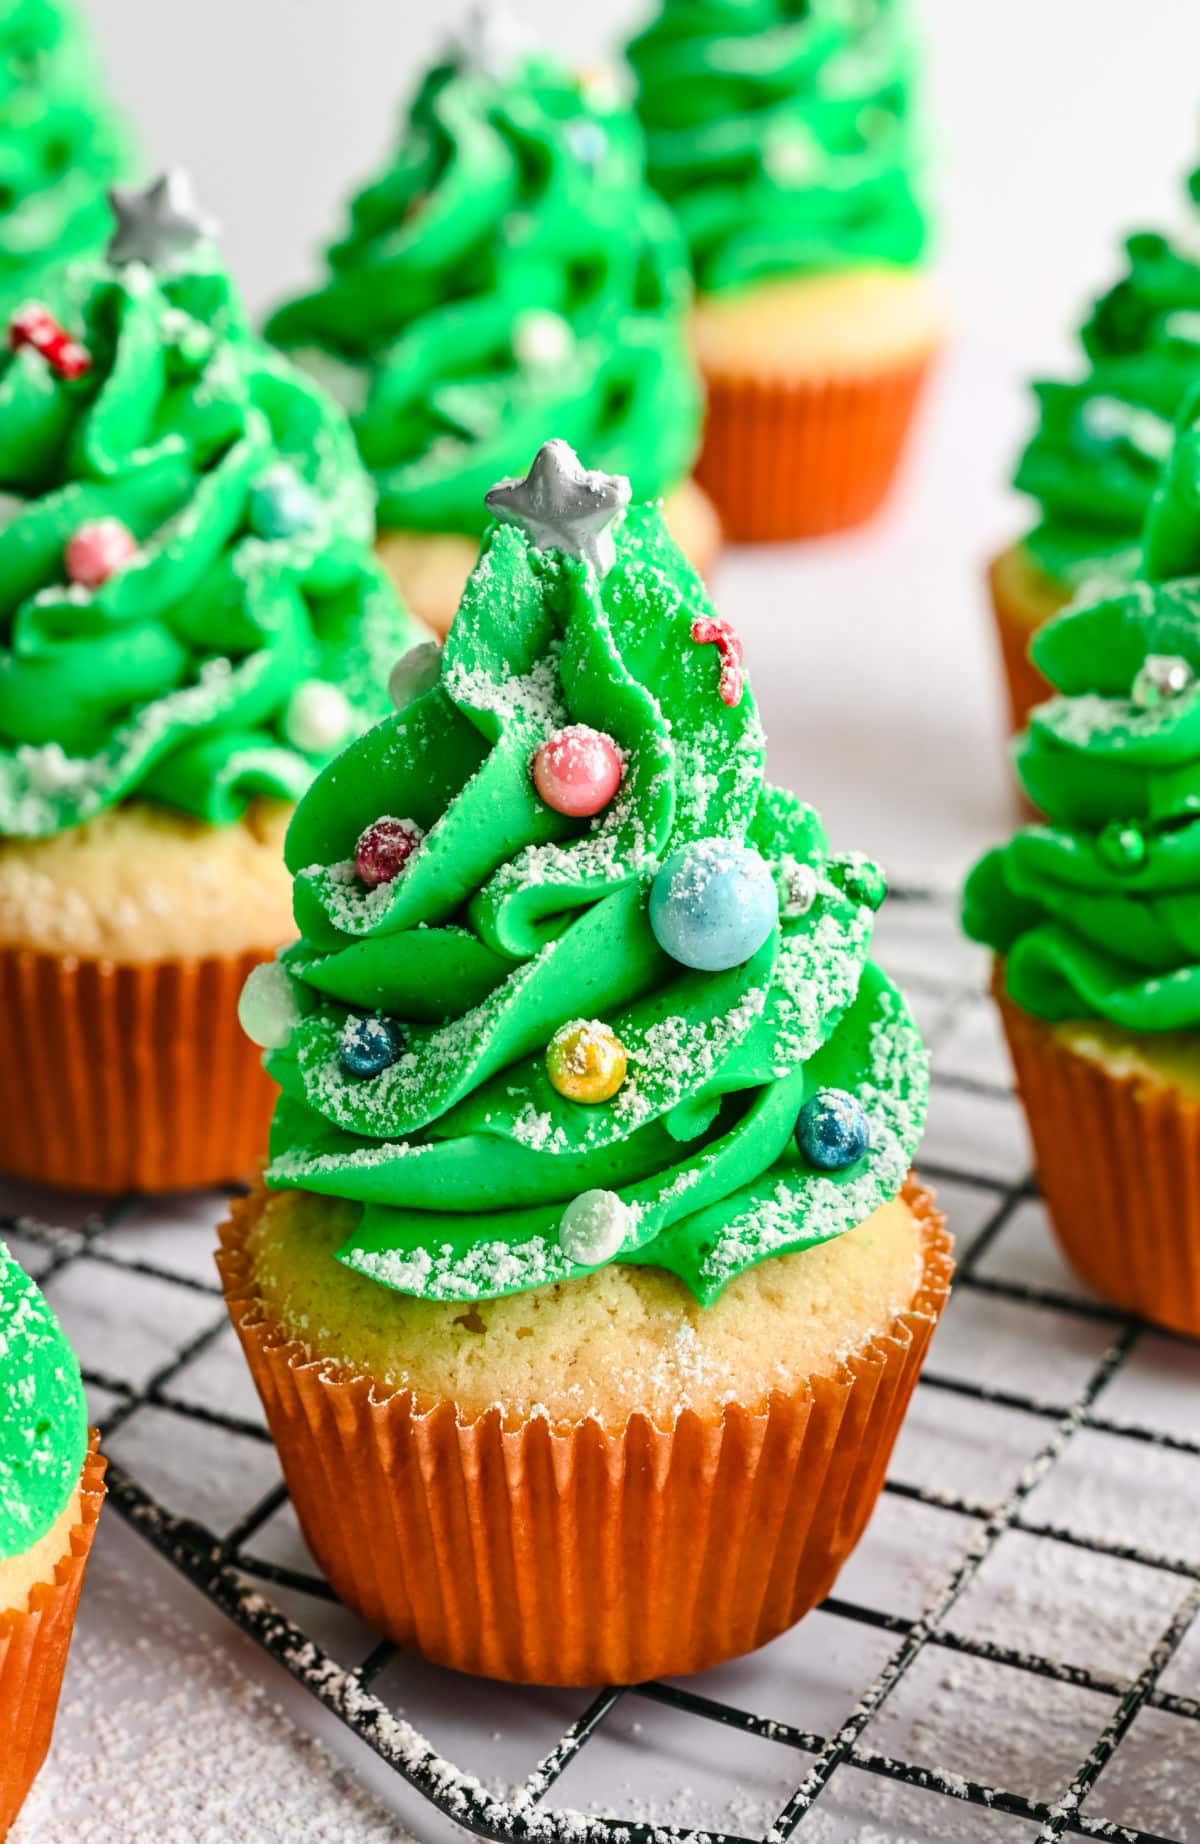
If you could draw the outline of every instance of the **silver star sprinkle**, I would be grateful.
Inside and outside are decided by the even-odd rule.
[[[113,188],[108,195],[117,223],[106,253],[113,264],[142,263],[153,269],[170,270],[187,258],[198,244],[211,240],[217,233],[217,224],[197,207],[190,177],[180,169],[169,169],[143,188]]]
[[[631,499],[629,479],[584,468],[568,443],[558,438],[542,445],[525,479],[512,478],[501,481],[485,495],[486,506],[498,518],[520,526],[538,549],[554,549],[585,559],[602,578],[615,563],[615,542],[610,528]]]
[[[446,50],[447,60],[462,74],[478,76],[496,82],[506,82],[534,48],[533,37],[500,0],[478,0],[467,11],[458,27],[450,35]]]

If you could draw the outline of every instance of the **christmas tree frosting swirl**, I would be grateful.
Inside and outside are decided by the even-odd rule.
[[[1006,957],[1007,990],[1024,1009],[1047,1020],[1101,1019],[1124,1030],[1150,1033],[1200,1028],[1200,422],[1191,405],[1151,505],[1142,540],[1143,575],[1127,587],[1071,608],[1039,631],[1031,657],[1061,695],[1035,709],[1015,755],[1021,780],[1047,823],[1023,828],[1007,845],[985,855],[968,878],[963,906],[966,932]]]
[[[702,401],[685,343],[684,318],[690,290],[686,251],[670,214],[646,185],[638,123],[600,79],[574,78],[540,55],[530,55],[504,15],[486,9],[420,85],[388,169],[353,200],[347,234],[329,250],[329,278],[314,292],[282,307],[268,323],[268,335],[336,389],[351,412],[361,452],[377,483],[381,527],[476,534],[484,529],[484,493],[499,476],[518,470],[551,427],[599,463],[630,476],[639,497],[657,497],[683,481],[698,445]]]
[[[734,632],[716,617],[654,506],[624,507],[629,483],[582,469],[566,444],[547,444],[526,480],[505,482],[488,497],[496,514],[442,656],[423,648],[393,678],[399,709],[330,764],[297,809],[286,846],[301,940],[248,984],[242,1014],[283,1091],[273,1130],[267,1183],[350,1201],[356,1221],[339,1259],[391,1288],[430,1298],[475,1300],[540,1286],[612,1259],[669,1268],[709,1303],[742,1268],[845,1232],[900,1190],[922,1125],[927,1090],[924,1050],[901,997],[866,956],[884,879],[866,859],[832,857],[816,812],[763,779],[763,737]]]
[[[43,1295],[0,1242],[0,1562],[25,1553],[46,1536],[67,1509],[80,1478],[87,1447],[86,1407],[79,1365]]]
[[[0,7],[0,311],[7,311],[56,264],[102,248],[112,228],[106,188],[121,175],[128,161],[124,131],[95,74],[92,49],[77,13],[54,0],[10,0]]]
[[[866,263],[913,265],[925,250],[926,226],[914,183],[918,160],[910,118],[914,54],[902,0],[811,0],[801,8],[784,0],[663,0],[657,18],[628,48],[639,86],[638,111],[647,133],[650,181],[674,207],[689,245],[697,284],[706,294],[780,275],[795,275]]]
[[[219,823],[235,818],[252,794],[297,798],[322,763],[386,707],[386,669],[414,631],[371,557],[372,495],[343,416],[329,400],[250,331],[232,285],[213,254],[183,178],[174,174],[140,192],[114,193],[119,224],[106,261],[73,266],[63,284],[57,318],[34,305],[13,317],[0,380],[0,835],[50,836],[135,793]]]
[[[1089,370],[1078,380],[1037,383],[1039,423],[1018,464],[1014,485],[1038,502],[1039,521],[1024,543],[1034,557],[1055,579],[1070,584],[1098,574],[1131,575],[1137,566],[1141,531],[1182,405],[1200,380],[1200,225],[1193,219],[1188,237],[1141,231],[1126,242],[1127,270],[1095,305],[1080,337]],[[1189,178],[1188,193],[1193,213],[1200,200],[1200,170]]]

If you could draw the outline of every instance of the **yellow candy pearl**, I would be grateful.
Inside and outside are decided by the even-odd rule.
[[[623,1046],[610,1028],[601,1022],[577,1020],[562,1026],[552,1039],[547,1052],[547,1071],[551,1084],[560,1095],[577,1102],[595,1104],[610,1100],[624,1084],[627,1071],[627,1056]]]

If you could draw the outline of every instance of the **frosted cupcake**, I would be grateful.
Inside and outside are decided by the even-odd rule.
[[[1116,1306],[1200,1337],[1200,685],[1200,435],[1194,422],[1183,428],[1151,509],[1143,541],[1143,576],[1123,590],[1074,606],[1042,628],[1033,639],[1033,663],[1061,695],[1034,709],[1016,752],[1021,782],[1047,822],[1025,828],[978,864],[967,882],[964,915],[967,932],[997,953],[996,992],[1033,1138],[1040,1183],[1063,1250],[1083,1277]]]
[[[708,419],[698,471],[732,537],[751,540],[808,537],[858,524],[877,512],[893,482],[924,380],[944,336],[944,314],[926,271],[927,225],[918,193],[913,111],[913,50],[903,0],[815,0],[802,8],[772,0],[734,8],[720,0],[663,0],[657,18],[629,47],[648,144],[650,181],[673,206],[690,249],[698,291],[693,339],[708,391]]]
[[[129,165],[127,136],[97,74],[92,48],[77,9],[53,0],[4,0],[0,9],[0,313],[8,315],[31,293],[53,285],[49,275],[65,262],[85,254],[100,254],[111,233],[112,219],[106,188],[122,177]]]
[[[79,1366],[43,1297],[0,1243],[0,1840],[7,1834],[43,1762],[49,1746],[86,1563],[102,1503],[104,1466],[96,1452],[96,1436],[89,1437]]]
[[[683,331],[690,290],[686,250],[669,214],[646,186],[638,126],[605,77],[574,77],[528,47],[499,9],[483,8],[466,26],[416,92],[398,143],[380,175],[353,200],[347,232],[329,251],[329,274],[319,288],[277,310],[267,334],[342,395],[377,487],[381,556],[410,608],[442,634],[448,628],[478,550],[487,487],[522,466],[545,437],[561,432],[603,466],[631,476],[639,498],[665,497],[668,524],[697,568],[710,568],[720,538],[712,507],[688,476],[699,442],[702,398]]]
[[[247,1172],[262,1149],[271,1095],[237,1028],[236,1001],[248,970],[292,935],[289,890],[278,860],[288,809],[324,762],[387,707],[387,670],[417,633],[371,555],[371,491],[341,412],[254,334],[179,175],[115,196],[119,221],[106,260],[68,270],[57,316],[34,303],[12,318],[0,378],[0,1012],[8,1053],[0,1063],[0,1169],[100,1191],[213,1183]]]
[[[989,580],[1014,731],[1023,727],[1033,706],[1049,695],[1050,687],[1029,657],[1030,642],[1039,627],[1090,584],[1128,579],[1138,568],[1142,528],[1184,398],[1200,384],[1200,225],[1194,212],[1200,193],[1200,171],[1188,184],[1191,223],[1177,236],[1142,231],[1126,241],[1126,271],[1095,304],[1079,336],[1087,369],[1078,379],[1037,383],[1038,423],[1015,471],[1014,486],[1036,502],[1036,524],[992,561]]]
[[[338,1593],[369,1622],[440,1663],[507,1680],[583,1684],[694,1670],[766,1642],[824,1596],[867,1519],[950,1277],[949,1243],[931,1199],[907,1179],[927,1103],[926,1058],[903,999],[867,956],[884,879],[864,858],[832,856],[814,810],[763,780],[763,739],[735,633],[713,610],[653,504],[628,508],[628,481],[583,468],[563,442],[488,496],[494,515],[437,672],[409,682],[410,703],[336,760],[299,807],[287,841],[302,940],[248,987],[245,1014],[282,1089],[265,1181],[223,1229],[226,1293],[307,1539]]]

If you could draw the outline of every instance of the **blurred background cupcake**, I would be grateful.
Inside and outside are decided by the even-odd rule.
[[[689,246],[698,292],[692,334],[708,393],[708,416],[699,473],[732,537],[751,540],[807,537],[859,524],[879,508],[895,475],[922,385],[944,334],[943,311],[925,270],[927,224],[919,193],[919,137],[914,125],[915,48],[903,0],[817,0],[802,9],[771,0],[733,7],[721,0],[664,0],[657,18],[628,46],[648,145],[650,180],[674,208]]]
[[[73,257],[102,250],[113,228],[106,188],[127,174],[131,163],[129,134],[107,94],[82,17],[74,6],[53,0],[5,0],[0,6],[0,314],[7,315],[33,290],[45,290],[48,272]]]
[[[765,1643],[822,1598],[866,1523],[950,1278],[949,1242],[932,1200],[907,1179],[926,1113],[927,1058],[903,998],[867,956],[884,877],[862,856],[833,857],[813,809],[763,780],[763,736],[736,642],[650,504],[628,508],[628,481],[591,471],[558,441],[543,447],[529,476],[488,496],[496,515],[435,676],[411,685],[412,702],[339,756],[300,804],[287,845],[303,939],[248,986],[246,1016],[282,1089],[265,1180],[222,1230],[226,1293],[308,1542],[341,1597],[368,1622],[443,1665],[520,1682],[593,1684],[696,1670]]]
[[[0,612],[0,1017],[9,1051],[0,1064],[0,1169],[87,1189],[153,1188],[233,1179],[258,1157],[269,1111],[269,1091],[237,1028],[236,1001],[248,969],[291,936],[290,893],[278,859],[289,808],[323,762],[387,707],[387,671],[416,633],[371,555],[371,491],[341,411],[252,333],[183,177],[174,173],[141,190],[115,194],[118,224],[106,259],[72,266],[61,284],[61,320],[41,306],[18,311],[0,365]]]
[[[1038,423],[1018,463],[1013,485],[1036,502],[1036,524],[992,561],[989,580],[1014,731],[1023,728],[1031,708],[1052,690],[1029,657],[1029,644],[1038,627],[1091,583],[1131,577],[1138,565],[1142,528],[1183,401],[1200,381],[1200,171],[1192,174],[1187,185],[1188,217],[1175,234],[1144,230],[1126,240],[1126,272],[1095,304],[1079,335],[1087,370],[1073,380],[1036,382]]]
[[[44,1297],[0,1243],[0,1840],[7,1834],[48,1752],[88,1554],[103,1501],[104,1465],[89,1434],[79,1365]]]
[[[1114,1305],[1200,1337],[1200,424],[1190,418],[1181,429],[1144,529],[1140,575],[1129,585],[1074,604],[1036,632],[1032,662],[1060,695],[1035,708],[1015,754],[1021,782],[1046,823],[1027,827],[976,865],[965,888],[966,932],[997,952],[995,990],[1033,1140],[1038,1174],[1054,1229],[1077,1271]]]
[[[279,308],[266,333],[342,398],[379,493],[380,555],[412,610],[442,633],[450,624],[486,521],[484,493],[498,478],[519,470],[542,439],[563,434],[600,466],[629,475],[640,498],[664,496],[670,527],[698,569],[710,569],[720,537],[711,506],[688,476],[699,441],[701,396],[683,332],[690,291],[686,251],[670,215],[645,184],[641,133],[607,72],[575,76],[530,48],[522,31],[501,8],[473,11],[419,87],[397,143],[382,173],[352,201],[348,231],[329,251],[329,276],[317,290]]]

